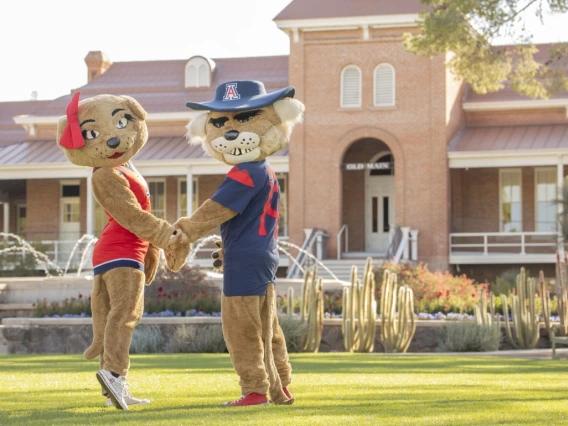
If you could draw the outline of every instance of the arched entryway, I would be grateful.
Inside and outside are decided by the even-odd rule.
[[[349,231],[349,251],[381,254],[386,252],[390,241],[389,237],[390,231],[395,225],[395,180],[395,163],[393,154],[385,143],[377,139],[371,138],[365,138],[354,142],[344,154],[342,165],[343,200],[342,211],[343,224],[347,224]]]

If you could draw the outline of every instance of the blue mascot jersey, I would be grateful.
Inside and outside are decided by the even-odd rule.
[[[246,162],[233,167],[211,199],[238,213],[235,217],[221,225],[221,232],[224,248],[223,264],[224,272],[224,296],[265,296],[267,284],[276,281],[276,273],[279,257],[277,245],[279,213],[280,188],[275,174],[267,160],[257,162]]]

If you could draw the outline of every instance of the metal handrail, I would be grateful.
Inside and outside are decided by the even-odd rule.
[[[550,237],[557,238],[558,234],[554,232],[512,232],[508,233],[502,232],[483,232],[481,233],[451,233],[449,236],[450,253],[453,253],[453,248],[480,248],[484,250],[478,253],[485,255],[489,255],[489,248],[506,247],[518,247],[520,250],[519,254],[526,254],[526,247],[553,247],[557,246],[557,242],[553,241],[549,242],[527,242],[526,237]],[[520,242],[509,243],[503,242],[489,242],[487,237],[516,238],[520,238]],[[482,242],[478,243],[453,243],[453,238],[483,238]]]
[[[314,244],[317,240],[318,236],[322,235],[323,236],[328,235],[323,231],[316,229],[318,228],[313,228],[302,244],[301,250],[298,254],[292,266],[288,269],[287,278],[292,278],[296,277],[299,271],[301,266],[303,266],[306,261],[307,255],[306,257],[305,252],[311,252]]]
[[[337,259],[340,260],[342,251],[341,250],[341,236],[344,231],[345,233],[345,253],[349,252],[348,251],[348,228],[347,224],[344,224],[340,229],[337,235]]]
[[[396,227],[393,236],[386,253],[385,256],[385,261],[392,261],[394,258],[397,252],[397,248],[398,248],[402,239],[402,232],[401,227]]]

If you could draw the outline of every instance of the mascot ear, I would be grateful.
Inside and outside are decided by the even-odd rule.
[[[287,98],[276,101],[273,105],[276,112],[279,117],[283,123],[288,123],[293,125],[297,124],[301,122],[303,118],[303,114],[305,107],[301,102],[295,99]]]
[[[146,120],[147,116],[146,112],[138,102],[133,98],[132,97],[123,95],[124,96],[118,96],[122,99],[125,100],[128,106],[137,117],[141,120]]]
[[[201,143],[206,137],[206,126],[207,120],[209,113],[205,113],[198,116],[191,120],[187,127],[188,130],[187,137],[191,143]]]
[[[57,129],[57,134],[56,143],[59,145],[61,137],[62,136],[64,131],[67,126],[68,122],[68,120],[66,116],[61,116],[58,122]]]

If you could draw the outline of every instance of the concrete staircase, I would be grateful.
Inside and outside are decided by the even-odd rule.
[[[350,282],[351,278],[351,269],[353,265],[357,266],[358,271],[357,272],[359,277],[361,277],[366,261],[367,257],[363,257],[359,256],[359,257],[348,258],[339,260],[335,259],[326,259],[322,262],[336,275],[338,279]],[[325,279],[332,279],[332,276],[322,267],[318,265],[318,275]],[[384,261],[383,257],[377,257],[371,256],[373,259],[373,267],[380,266]]]

